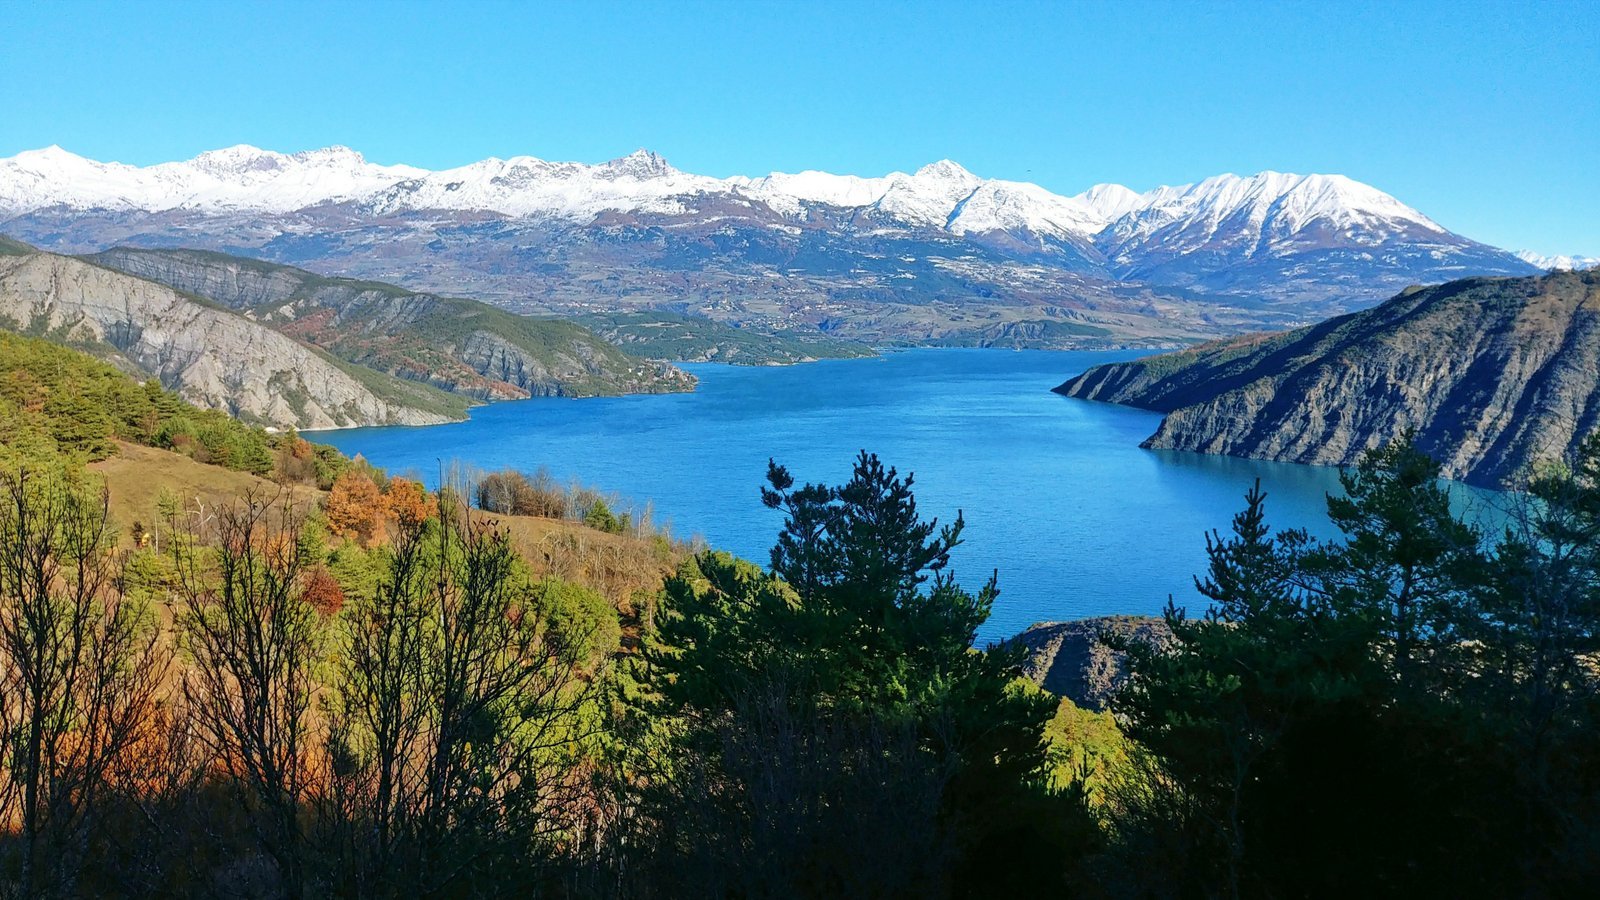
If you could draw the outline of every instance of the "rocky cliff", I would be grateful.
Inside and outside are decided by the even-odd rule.
[[[348,361],[475,399],[504,399],[534,396],[584,396],[691,390],[695,380],[679,369],[630,356],[578,324],[519,316],[472,300],[415,292],[383,283],[324,277],[294,267],[207,251],[116,248],[90,257],[94,262],[212,300]]]
[[[1067,396],[1126,404],[1167,413],[1166,419],[1144,446],[1306,463],[1344,465],[1412,428],[1420,448],[1442,462],[1446,475],[1480,485],[1500,486],[1525,474],[1535,462],[1564,456],[1600,426],[1600,272],[1587,271],[1523,278],[1474,278],[1426,288],[1410,288],[1376,308],[1285,333],[1253,336],[1206,344],[1187,351],[1097,367],[1055,388]]]
[[[0,325],[95,349],[141,374],[153,376],[197,405],[224,410],[244,420],[278,427],[323,428],[378,424],[433,424],[461,418],[466,403],[439,391],[344,364],[267,327],[160,285],[76,259],[43,253],[0,255]]]
[[[1092,710],[1105,709],[1111,697],[1127,680],[1124,654],[1107,645],[1106,636],[1160,645],[1170,639],[1171,633],[1162,619],[1137,616],[1107,616],[1072,621],[1037,623],[1011,640],[1027,650],[1022,674],[1047,691],[1067,698],[1080,707]]]

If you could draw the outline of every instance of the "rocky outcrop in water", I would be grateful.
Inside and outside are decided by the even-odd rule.
[[[1107,616],[1072,621],[1037,623],[1011,640],[1027,650],[1022,674],[1045,690],[1071,700],[1080,707],[1092,710],[1104,710],[1112,696],[1128,680],[1124,653],[1107,646],[1107,635],[1143,643],[1162,644],[1172,637],[1163,619],[1151,617],[1129,616]]]
[[[1414,429],[1418,447],[1440,461],[1447,476],[1494,488],[1516,480],[1541,461],[1563,457],[1600,427],[1600,272],[1584,271],[1525,278],[1473,278],[1427,288],[1410,288],[1378,307],[1289,332],[1215,342],[1177,353],[1096,367],[1054,389],[1067,396],[1125,404],[1167,413],[1165,420],[1144,446],[1313,464],[1349,465],[1367,451]]]
[[[695,379],[676,368],[630,356],[586,329],[570,322],[520,316],[471,300],[410,291],[388,284],[322,276],[289,266],[207,251],[117,248],[91,256],[96,263],[176,288],[233,309],[348,361],[468,397],[487,400],[548,396],[587,396],[691,390]]]
[[[224,410],[244,420],[277,427],[324,428],[381,424],[434,424],[460,418],[463,405],[448,395],[373,372],[358,372],[274,330],[161,285],[75,259],[43,253],[0,255],[0,325],[77,345],[116,351],[107,355],[152,377],[197,405]]]

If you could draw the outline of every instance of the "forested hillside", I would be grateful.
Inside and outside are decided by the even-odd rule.
[[[139,385],[116,367],[48,341],[0,331],[0,420],[6,423],[4,454],[11,460],[76,454],[89,461],[111,456],[118,440],[169,450],[228,468],[264,475],[272,472],[274,447],[284,440],[216,411],[198,409],[152,380]]]
[[[0,410],[15,423],[0,459],[0,779],[0,881],[17,896],[512,897],[1438,896],[1581,896],[1600,872],[1600,706],[1594,662],[1600,650],[1600,439],[1521,485],[1505,532],[1483,535],[1454,515],[1435,463],[1404,443],[1365,456],[1327,506],[1338,539],[1269,528],[1267,498],[1251,491],[1229,534],[1210,536],[1204,612],[1169,609],[1162,627],[1114,622],[1098,638],[1122,655],[1129,678],[1096,686],[1107,711],[1087,712],[1025,680],[1021,646],[973,647],[998,593],[1000,575],[968,591],[955,578],[965,520],[939,522],[918,510],[912,479],[863,452],[843,485],[805,483],[776,463],[752,498],[783,516],[767,567],[674,540],[610,497],[521,472],[451,473],[437,492],[288,435],[248,428],[60,346],[8,336],[0,341]]]

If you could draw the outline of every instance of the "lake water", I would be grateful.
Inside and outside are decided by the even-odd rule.
[[[1138,448],[1160,423],[1158,414],[1058,396],[1048,389],[1095,364],[1144,355],[1137,352],[1068,352],[926,349],[861,359],[769,368],[685,364],[701,381],[696,393],[578,400],[536,399],[478,407],[466,423],[424,428],[390,427],[318,433],[315,437],[390,470],[436,482],[440,466],[458,462],[484,469],[546,467],[562,481],[578,480],[653,506],[656,521],[763,564],[783,519],[758,499],[769,456],[788,466],[798,481],[842,482],[858,450],[869,449],[902,472],[913,472],[920,511],[946,520],[964,510],[967,540],[952,557],[960,581],[976,587],[992,569],[999,569],[1001,594],[980,640],[1000,639],[1037,622],[1115,613],[1157,614],[1169,596],[1195,601],[1192,576],[1205,567],[1204,534],[1227,526],[1254,478],[1267,490],[1269,519],[1278,527],[1305,526],[1326,535],[1325,492],[1338,489],[1335,470]]]

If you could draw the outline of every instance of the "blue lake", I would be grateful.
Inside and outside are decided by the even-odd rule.
[[[1227,526],[1254,478],[1262,480],[1272,523],[1326,533],[1325,492],[1338,489],[1335,470],[1139,449],[1160,421],[1158,414],[1061,397],[1048,389],[1095,364],[1144,355],[1138,352],[1034,352],[928,349],[871,358],[769,368],[685,365],[701,379],[695,393],[577,400],[544,399],[499,403],[475,409],[469,422],[425,428],[389,427],[318,433],[316,438],[398,473],[413,473],[431,484],[453,461],[482,469],[547,467],[558,479],[594,485],[637,505],[652,504],[654,521],[764,564],[782,518],[758,500],[769,456],[788,466],[798,481],[843,481],[858,450],[869,449],[902,472],[913,471],[920,511],[947,520],[964,510],[966,543],[952,557],[959,580],[974,587],[997,568],[1001,593],[981,640],[1001,639],[1035,622],[1114,613],[1157,614],[1171,594],[1181,602],[1196,600],[1191,576],[1205,568],[1204,534]]]

